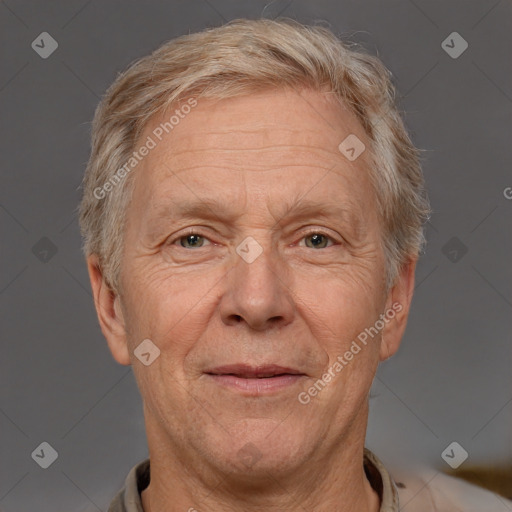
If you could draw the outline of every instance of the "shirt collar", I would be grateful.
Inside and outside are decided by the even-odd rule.
[[[380,498],[381,504],[379,512],[399,512],[399,499],[398,490],[393,480],[383,464],[373,452],[366,448],[364,450],[364,462],[365,472],[372,487],[378,494]]]

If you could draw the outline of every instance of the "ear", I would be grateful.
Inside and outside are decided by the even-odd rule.
[[[101,329],[106,339],[111,352],[115,360],[122,365],[130,365],[130,360],[124,319],[122,313],[119,296],[109,287],[104,278],[97,255],[90,255],[87,259],[87,264],[89,276],[93,293],[94,302]]]
[[[414,290],[415,272],[417,258],[412,258],[405,264],[401,268],[394,285],[390,290],[387,297],[385,310],[387,322],[382,332],[380,351],[380,360],[384,361],[396,353],[398,349],[406,327],[409,312]]]

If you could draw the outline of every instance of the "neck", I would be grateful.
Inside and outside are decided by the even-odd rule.
[[[302,501],[297,495],[304,492],[293,494],[287,490],[282,489],[281,496],[274,496],[271,504],[260,497],[257,501],[262,504],[257,504],[247,499],[239,500],[232,496],[225,500],[213,495],[201,499],[201,505],[198,504],[197,493],[178,494],[179,486],[175,486],[171,493],[164,487],[152,484],[142,492],[142,504],[144,512],[200,512],[204,510],[215,510],[221,512],[232,512],[240,510],[241,503],[244,503],[244,511],[251,512],[259,512],[263,510],[271,512],[283,511],[292,512],[302,512],[306,510],[314,510],[320,512],[334,511],[339,512],[347,512],[356,510],[360,512],[378,512],[380,508],[379,498],[366,479],[361,486],[351,488],[351,492],[343,492],[333,493],[333,497],[321,496],[321,505],[314,504],[315,500],[312,496]],[[357,488],[357,496],[354,495]],[[173,504],[171,509],[169,504]]]
[[[146,421],[151,465],[150,485],[142,493],[143,512],[201,512],[209,509],[218,512],[233,512],[242,509],[246,512],[276,511],[301,512],[305,510],[347,512],[356,510],[360,512],[378,512],[380,508],[379,498],[366,478],[363,465],[364,436],[367,416],[364,416],[362,426],[358,420],[353,424],[355,435],[348,435],[328,448],[323,456],[315,454],[306,464],[291,473],[283,474],[276,470],[275,474],[268,472],[264,474],[236,476],[225,472],[216,472],[202,463],[200,457],[183,451],[179,446],[169,442],[163,431],[150,421]]]

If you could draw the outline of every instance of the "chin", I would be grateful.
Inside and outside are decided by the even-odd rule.
[[[240,425],[228,437],[224,431],[221,439],[212,440],[209,452],[213,464],[225,474],[242,482],[247,480],[247,485],[251,482],[258,485],[264,482],[268,485],[269,474],[277,478],[285,476],[292,473],[304,464],[314,450],[313,443],[308,442],[307,432],[291,429],[279,421],[257,419],[259,420],[246,420]]]

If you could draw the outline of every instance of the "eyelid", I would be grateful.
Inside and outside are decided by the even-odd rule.
[[[315,234],[319,234],[326,237],[332,241],[334,246],[335,243],[341,244],[343,241],[335,236],[328,230],[324,228],[311,228],[301,233],[300,240],[301,241],[306,237]],[[192,234],[201,236],[203,239],[208,240],[211,244],[212,242],[208,237],[208,236],[202,232],[201,228],[190,227],[170,239],[167,243],[169,245],[175,245],[177,241],[178,241],[187,236]]]
[[[168,245],[174,245],[183,238],[193,234],[201,236],[203,239],[207,240],[212,243],[208,236],[202,233],[201,228],[189,227],[180,233],[172,237],[170,237],[166,243]],[[184,247],[181,248],[185,249]]]
[[[323,228],[310,228],[310,229],[302,233],[301,236],[300,240],[302,241],[305,237],[315,234],[319,234],[326,237],[332,241],[333,245],[337,243],[339,244],[344,243],[340,239],[332,235],[331,232]]]

